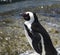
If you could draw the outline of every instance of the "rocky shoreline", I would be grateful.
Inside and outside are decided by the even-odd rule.
[[[23,31],[24,27],[23,29],[24,24],[23,26],[24,21],[23,18],[22,20],[20,16],[20,19],[15,19],[12,17],[8,18],[6,18],[1,20],[0,25],[0,55],[5,54],[9,55],[14,54],[12,55],[17,55],[24,52],[28,50],[32,50],[24,34],[24,29]],[[37,15],[41,24],[42,24],[50,35],[50,36],[55,47],[56,47],[60,46],[60,22],[57,21],[59,20],[57,20],[53,17],[51,17],[43,16],[38,13],[37,14]],[[57,26],[58,24],[58,28]]]

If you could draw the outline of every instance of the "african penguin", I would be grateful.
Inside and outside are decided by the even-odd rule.
[[[58,55],[58,53],[54,47],[51,40],[49,35],[42,25],[40,24],[37,16],[36,13],[30,12],[23,12],[25,13],[20,13],[21,17],[22,15],[24,19],[25,20],[24,25],[25,34],[27,38],[29,43],[34,50],[39,54],[36,55]]]

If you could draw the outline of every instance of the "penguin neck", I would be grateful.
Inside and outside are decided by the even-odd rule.
[[[25,21],[24,23],[28,28],[31,32],[32,31],[31,26],[34,21],[34,17],[30,17],[32,18],[28,21]]]

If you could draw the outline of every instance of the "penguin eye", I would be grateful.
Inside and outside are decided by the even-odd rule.
[[[30,20],[30,18],[29,14],[24,14],[23,16],[25,20],[28,20],[26,21]]]

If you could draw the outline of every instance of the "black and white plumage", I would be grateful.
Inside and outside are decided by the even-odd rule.
[[[35,13],[30,12],[26,12],[22,14],[21,14],[24,18],[25,20],[24,25],[25,29],[24,27],[25,33],[25,34],[31,46],[38,54],[36,55],[58,55],[58,53],[54,47],[51,40],[49,35],[42,25],[40,24],[37,17]]]

